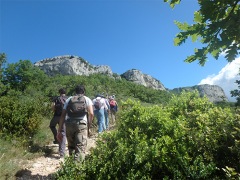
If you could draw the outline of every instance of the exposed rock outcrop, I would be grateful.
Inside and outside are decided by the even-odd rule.
[[[77,56],[69,55],[59,56],[42,60],[35,63],[34,65],[37,66],[50,76],[58,74],[67,75],[84,75],[88,76],[88,75],[100,73],[116,79],[124,78],[129,81],[151,88],[159,90],[164,90],[164,91],[168,90],[164,86],[160,81],[147,74],[143,74],[140,70],[134,69],[129,70],[124,73],[120,75],[113,73],[110,67],[106,65],[102,65],[96,66],[92,65],[82,58]],[[179,92],[183,90],[189,90],[191,91],[196,89],[199,93],[202,98],[205,94],[211,102],[229,101],[228,100],[222,88],[216,85],[209,85],[198,85],[190,87],[184,87],[176,88],[168,91]]]
[[[121,77],[125,78],[126,80],[134,82],[144,86],[160,90],[166,90],[162,83],[158,80],[154,78],[149,75],[145,74],[138,70],[129,70],[123,74],[121,76],[117,74],[112,72],[111,68],[109,66],[103,65],[96,66],[92,65],[82,58],[77,56],[70,55],[67,55],[63,56],[56,56],[58,57],[44,59],[35,63],[34,65],[37,66],[50,76],[58,74],[67,75],[85,75],[87,76],[92,74],[96,74],[98,73],[107,75],[116,79],[121,79]]]
[[[223,90],[220,86],[214,85],[205,84],[201,85],[198,85],[190,87],[185,87],[175,88],[171,91],[179,93],[183,91],[183,90],[187,91],[191,91],[196,90],[199,92],[200,97],[206,96],[210,101],[215,103],[218,102],[224,101],[228,101],[228,100]]]
[[[166,90],[166,89],[162,83],[158,80],[150,76],[151,75],[143,74],[141,71],[134,69],[130,70],[129,70],[122,74],[121,77],[125,78],[126,80],[131,81],[138,84],[143,85],[146,87],[147,87],[160,90]]]
[[[89,63],[82,58],[77,56],[67,55],[64,56],[56,56],[58,57],[44,59],[35,63],[34,65],[39,67],[41,69],[47,74],[51,76],[54,75],[58,74],[67,75],[86,75],[86,76],[97,73],[104,74],[110,76],[114,75],[110,67],[108,66],[102,65],[98,66],[94,66]]]

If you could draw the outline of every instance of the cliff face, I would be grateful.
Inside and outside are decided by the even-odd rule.
[[[120,75],[113,73],[110,67],[106,65],[95,66],[90,64],[81,57],[69,55],[59,56],[51,58],[44,59],[33,64],[41,69],[47,74],[51,76],[58,74],[67,75],[85,75],[87,76],[93,74],[103,74],[116,79],[120,79],[123,78],[127,80],[153,89],[162,90],[166,91],[166,89],[162,83],[158,80],[149,75],[143,73],[139,70],[133,69],[129,70],[124,73]],[[201,97],[205,95],[208,97],[211,102],[229,101],[228,100],[222,88],[218,86],[214,85],[209,85],[198,85],[190,87],[183,87],[175,88],[171,91],[180,93],[183,90],[189,90],[191,91],[197,89]]]
[[[139,84],[148,87],[161,90],[166,90],[162,83],[156,79],[148,75],[142,73],[141,71],[137,70],[129,70],[120,76],[120,75],[113,74],[113,73],[110,67],[105,65],[96,66],[92,65],[80,57],[76,56],[67,55],[65,56],[60,56],[52,58],[48,58],[35,63],[34,65],[37,66],[50,76],[58,74],[67,75],[85,75],[87,76],[93,74],[104,74],[118,79],[122,77],[129,81],[131,81]]]
[[[51,76],[54,75],[58,74],[67,75],[85,75],[87,76],[92,74],[97,73],[103,74],[111,76],[113,75],[111,68],[108,66],[100,65],[102,66],[94,66],[89,63],[80,57],[76,56],[67,55],[65,56],[60,56],[52,58],[48,58],[35,63],[34,65],[39,67],[41,69],[47,74]]]
[[[143,74],[141,71],[134,69],[130,70],[129,70],[122,74],[121,77],[125,78],[126,80],[131,81],[138,84],[144,85],[146,87],[152,88],[160,90],[166,90],[163,84],[158,80],[150,76],[151,75]]]
[[[185,87],[175,88],[171,91],[179,93],[184,90],[189,91],[197,90],[199,92],[200,96],[201,97],[206,96],[211,102],[215,102],[228,101],[228,100],[222,88],[216,85],[213,85],[206,84],[202,85],[198,85],[190,87]]]

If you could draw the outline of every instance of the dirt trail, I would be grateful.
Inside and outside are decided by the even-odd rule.
[[[16,176],[16,180],[40,180],[38,179],[45,180],[55,179],[53,177],[53,175],[60,167],[60,165],[63,160],[64,159],[59,159],[59,156],[56,149],[59,147],[53,144],[52,145],[48,145],[49,148],[55,149],[51,155],[45,156],[40,157],[31,161],[24,167],[23,166],[23,170],[19,171]],[[89,153],[90,148],[95,147],[96,145],[96,137],[93,136],[88,139],[87,154]]]

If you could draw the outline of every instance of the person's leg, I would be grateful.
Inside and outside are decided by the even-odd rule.
[[[114,122],[116,122],[116,111],[114,110],[113,112]]]
[[[104,110],[105,122],[106,129],[110,128],[109,127],[109,123],[108,112],[107,110]]]
[[[76,124],[74,123],[67,122],[65,123],[66,129],[66,137],[68,142],[68,146],[69,156],[70,156],[74,153],[75,149],[75,141],[74,137],[75,133],[75,128]]]
[[[94,114],[97,119],[98,129],[98,133],[101,133],[103,131],[102,122],[101,123],[102,117],[101,118],[102,114],[101,115],[100,110],[94,110]]]
[[[114,109],[111,109],[111,117],[113,125],[115,124],[115,113]]]
[[[61,142],[59,142],[59,151],[60,157],[64,157],[65,155],[66,141],[66,129],[65,124],[63,124],[63,128],[62,133],[63,138]]]
[[[101,111],[103,117],[102,118],[102,125],[104,132],[106,129],[105,116],[104,110],[105,111],[104,109],[99,110]]]
[[[54,138],[54,142],[52,143],[57,144],[58,144],[57,136],[57,132],[56,125],[58,124],[60,117],[61,116],[55,116],[51,119],[50,124],[49,126],[53,134]]]
[[[106,130],[105,123],[104,109],[100,109],[99,112],[99,124],[100,128],[99,132],[101,132],[105,130]]]
[[[87,125],[85,124],[79,124],[78,126],[77,124],[78,129],[76,133],[75,140],[76,147],[75,152],[74,159],[78,161],[84,161],[85,159],[85,154],[87,143]]]

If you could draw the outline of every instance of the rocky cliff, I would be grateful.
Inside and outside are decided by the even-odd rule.
[[[92,65],[86,61],[82,58],[77,56],[67,55],[63,56],[56,56],[58,57],[44,59],[35,63],[34,65],[37,66],[50,76],[58,74],[67,75],[85,75],[87,76],[92,74],[96,74],[98,73],[107,75],[118,79],[122,77],[129,81],[130,81],[149,87],[160,90],[166,90],[162,83],[158,80],[148,75],[142,73],[141,71],[137,70],[129,70],[120,76],[115,73],[113,73],[110,67],[105,65],[97,66]]]
[[[166,90],[163,84],[158,80],[150,76],[151,75],[143,74],[141,71],[134,69],[130,70],[129,70],[122,74],[121,77],[125,78],[126,80],[131,81],[138,84],[143,85],[146,87],[152,88],[160,90]]]
[[[89,63],[82,58],[77,56],[67,55],[64,56],[59,56],[51,58],[44,59],[35,63],[34,65],[39,67],[41,69],[47,74],[51,76],[54,75],[58,74],[67,75],[85,75],[87,76],[96,73],[104,74],[110,76],[114,75],[110,67],[108,66],[103,65],[99,66],[94,66]]]
[[[185,87],[175,88],[171,91],[179,93],[183,91],[183,90],[187,91],[191,91],[196,90],[199,92],[200,97],[206,96],[210,101],[216,103],[214,102],[228,101],[228,100],[222,88],[216,85],[213,85],[206,84],[202,85],[198,85],[190,87]]]
[[[33,64],[43,70],[47,74],[51,76],[56,74],[69,75],[84,75],[88,76],[88,75],[100,73],[100,74],[104,74],[110,77],[117,79],[125,78],[127,80],[147,87],[159,90],[166,90],[163,84],[158,80],[147,74],[143,74],[140,70],[134,69],[129,70],[124,73],[120,75],[113,73],[110,67],[105,65],[96,66],[92,65],[82,58],[77,56],[70,55],[60,56],[44,59]],[[184,87],[176,88],[170,91],[176,92],[180,92],[183,90],[192,90],[197,89],[201,97],[206,95],[210,101],[215,102],[223,101],[228,101],[226,96],[222,88],[218,86],[214,85],[198,85],[190,87]]]

